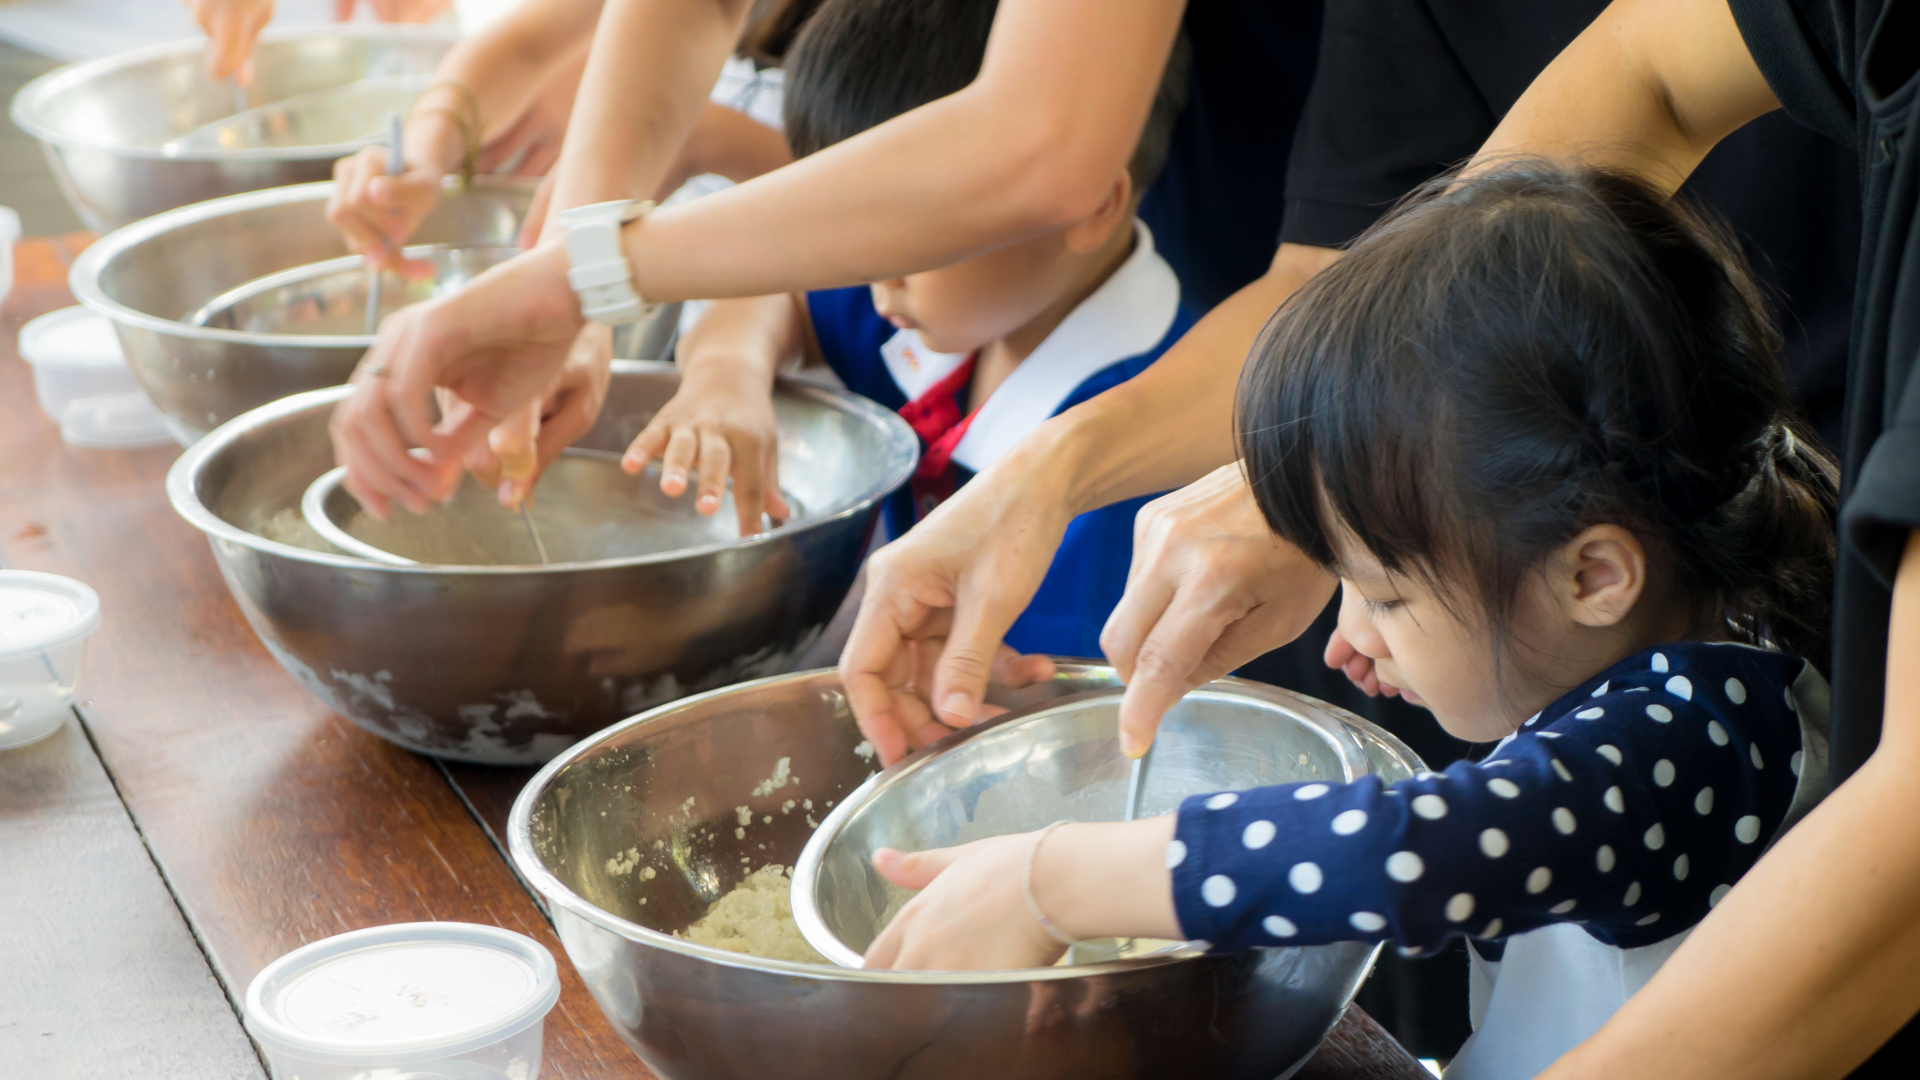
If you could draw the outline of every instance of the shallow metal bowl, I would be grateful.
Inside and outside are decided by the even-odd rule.
[[[871,856],[882,847],[913,851],[1045,828],[1051,821],[1123,821],[1133,763],[1121,753],[1117,736],[1121,689],[1111,687],[1009,715],[965,731],[908,757],[842,800],[809,841],[794,869],[794,916],[808,942],[838,964],[858,966],[865,951],[912,893],[889,883],[872,868]],[[1137,812],[1141,818],[1174,811],[1189,795],[1304,781],[1348,782],[1370,771],[1364,752],[1341,718],[1319,702],[1279,688],[1233,680],[1194,690],[1165,716],[1145,767]]]
[[[274,402],[226,424],[182,455],[168,474],[168,493],[177,511],[207,534],[226,581],[256,633],[281,664],[314,694],[361,727],[420,752],[481,763],[532,763],[546,760],[575,740],[640,710],[703,690],[788,670],[821,635],[849,588],[868,544],[880,499],[904,482],[916,462],[916,438],[897,415],[850,394],[782,382],[775,398],[782,482],[809,510],[805,517],[766,534],[645,556],[547,566],[393,567],[333,550],[304,523],[299,502],[315,478],[335,465],[325,425],[346,387],[310,392]],[[621,451],[678,385],[672,365],[618,361],[599,423],[575,445],[595,451]]]
[[[793,864],[821,815],[846,799],[874,774],[835,671],[820,671],[767,679],[682,700],[602,731],[550,763],[520,794],[510,818],[508,843],[517,869],[545,899],[567,953],[614,1027],[654,1073],[668,1080],[714,1080],[762,1075],[874,1078],[1209,1078],[1272,1080],[1314,1051],[1366,973],[1374,948],[1357,944],[1176,958],[1165,956],[1027,971],[973,972],[872,971],[754,958],[674,937],[751,871],[770,863]],[[1014,709],[1117,683],[1110,667],[1066,661],[1055,680],[1022,691],[992,691],[989,701]],[[1410,750],[1362,719],[1327,708],[1359,743],[1371,772],[1391,782],[1422,767]],[[784,759],[789,783],[772,788]],[[1212,690],[1250,686],[1225,679]]]
[[[727,543],[739,535],[731,492],[726,492],[716,513],[706,516],[694,510],[692,492],[671,498],[660,491],[661,468],[657,460],[637,476],[625,473],[617,453],[570,447],[540,477],[527,504],[528,516],[541,539],[538,548],[521,513],[502,507],[494,493],[468,474],[449,501],[424,515],[398,514],[383,522],[371,516],[342,486],[345,469],[334,469],[318,478],[301,499],[302,516],[322,537],[341,550],[379,562],[401,565],[504,566],[600,561],[650,555]],[[807,505],[789,492],[793,523],[808,517]]]
[[[374,338],[364,333],[364,277],[331,262],[352,256],[323,214],[331,182],[242,194],[175,210],[108,234],[81,253],[70,272],[70,285],[78,301],[112,320],[134,375],[183,445],[250,409],[296,392],[343,384]],[[463,189],[453,182],[414,236],[420,244],[485,250],[511,247],[535,187],[530,181],[481,178]],[[343,294],[329,302],[346,313],[300,298],[297,286],[274,291],[270,277],[291,270],[299,277],[342,285]],[[226,327],[208,308],[222,304],[221,312],[248,314],[276,333]],[[467,259],[445,267],[464,276],[472,272]],[[395,283],[393,296],[412,295]]]
[[[183,320],[188,324],[253,333],[302,336],[364,337],[370,278],[363,257],[349,256],[285,270],[248,282],[210,300]],[[401,254],[412,264],[407,274],[391,269],[382,272],[377,317],[382,318],[406,306],[455,292],[484,271],[521,253],[519,247],[463,244],[406,245]]]
[[[374,140],[352,136],[318,145],[266,147],[197,147],[168,144],[236,113],[238,105],[258,107],[370,78],[429,74],[457,38],[451,29],[377,24],[265,32],[256,48],[253,84],[237,91],[234,80],[213,80],[207,73],[204,43],[196,40],[177,42],[62,67],[28,84],[12,99],[13,122],[39,140],[66,197],[89,228],[103,233],[171,209],[237,193],[330,179],[335,160]]]

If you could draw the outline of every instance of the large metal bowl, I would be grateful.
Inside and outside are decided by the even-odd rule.
[[[300,147],[181,150],[166,144],[236,112],[237,91],[251,108],[373,77],[430,73],[457,38],[449,28],[387,25],[344,26],[266,32],[255,50],[254,83],[238,92],[232,80],[213,80],[207,73],[204,43],[196,40],[172,43],[63,67],[29,83],[12,99],[13,122],[40,140],[63,191],[81,219],[95,232],[105,232],[178,207],[239,193],[331,178],[333,161],[367,143],[359,140]]]
[[[1375,949],[1358,944],[1176,958],[1157,957],[1018,972],[892,972],[767,960],[711,948],[675,936],[752,870],[769,863],[793,864],[819,817],[874,775],[835,671],[821,671],[768,679],[683,700],[605,730],[551,762],[519,795],[509,822],[509,851],[523,877],[544,897],[567,953],[616,1030],[652,1071],[666,1080],[727,1080],[768,1075],[868,1078],[1211,1078],[1265,1080],[1284,1075],[1316,1048],[1363,978]],[[1390,782],[1414,774],[1420,761],[1397,740],[1355,716],[1329,709],[1360,744],[1371,771]],[[1117,683],[1108,667],[1069,661],[1051,683],[988,697],[1013,709]],[[784,757],[789,781],[772,788]],[[1212,689],[1247,685],[1225,679]]]
[[[776,395],[781,481],[808,510],[803,517],[769,533],[649,556],[548,566],[394,567],[331,550],[304,522],[299,503],[313,480],[334,466],[326,423],[346,387],[310,392],[274,402],[226,424],[183,454],[168,474],[168,493],[177,511],[205,533],[238,604],[267,648],[310,691],[358,725],[419,752],[490,764],[534,764],[622,717],[695,692],[788,670],[823,631],[850,587],[867,546],[880,499],[904,482],[916,462],[916,439],[899,416],[850,394],[783,382]],[[601,451],[622,450],[678,385],[672,365],[619,362],[597,426],[574,445]]]
[[[806,940],[835,963],[859,967],[862,955],[912,893],[888,882],[871,866],[872,853],[882,848],[921,850],[1044,828],[1052,821],[1123,821],[1133,771],[1118,742],[1120,687],[1086,693],[995,719],[907,757],[848,796],[824,819],[793,868],[793,912]],[[1190,795],[1316,780],[1347,783],[1370,771],[1364,752],[1339,715],[1310,698],[1277,687],[1232,680],[1194,690],[1165,715],[1141,777],[1137,816],[1171,813]],[[1100,952],[1117,956],[1113,942],[1090,949],[1076,945],[1075,958]]]
[[[343,384],[373,340],[354,319],[364,307],[364,286],[349,324],[362,332],[344,333],[324,307],[283,297],[284,314],[312,308],[303,333],[261,332],[186,322],[218,298],[280,272],[349,257],[342,238],[325,220],[324,207],[334,185],[321,183],[236,195],[171,211],[108,234],[84,251],[71,268],[70,285],[79,301],[113,321],[132,370],[177,439],[185,445],[248,410],[293,393]],[[453,184],[413,237],[417,244],[450,244],[469,249],[511,246],[535,188],[531,181],[480,178],[463,189]],[[275,327],[300,327],[289,318],[268,319]]]

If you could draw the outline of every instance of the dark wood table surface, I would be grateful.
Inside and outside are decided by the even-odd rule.
[[[281,670],[241,618],[202,536],[169,508],[162,481],[178,450],[98,451],[68,447],[35,402],[29,368],[16,354],[17,329],[30,318],[71,303],[65,269],[88,238],[78,235],[29,241],[18,249],[16,290],[0,309],[0,567],[54,572],[87,581],[101,596],[104,623],[89,645],[80,703],[58,734],[30,747],[0,752],[0,1074],[10,1077],[264,1078],[266,1069],[238,1019],[246,984],[269,962],[299,945],[347,930],[399,921],[452,920],[499,925],[534,937],[559,958],[564,992],[546,1024],[544,1079],[650,1077],[605,1021],[571,967],[538,902],[513,873],[501,843],[508,807],[532,771],[444,764],[388,744],[330,712]],[[1320,1080],[1418,1080],[1425,1071],[1356,1006],[1298,1076]]]

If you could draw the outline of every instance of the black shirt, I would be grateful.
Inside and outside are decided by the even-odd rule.
[[[1157,248],[1180,276],[1185,302],[1202,313],[1265,272],[1271,262],[1284,208],[1282,182],[1297,120],[1313,80],[1322,13],[1322,0],[1190,0],[1183,23],[1191,46],[1189,100],[1174,130],[1167,168],[1146,194],[1139,213],[1153,231]]]
[[[1286,179],[1285,242],[1344,247],[1411,189],[1472,156],[1539,72],[1606,7],[1606,0],[1337,0],[1327,8],[1319,72],[1300,123]],[[1777,115],[1743,128],[1716,148],[1682,190],[1732,223],[1773,299],[1787,339],[1786,363],[1797,395],[1825,439],[1838,446],[1859,231],[1857,163],[1851,150]]]
[[[1883,708],[1892,581],[1907,535],[1920,526],[1920,383],[1912,378],[1920,341],[1920,233],[1915,230],[1920,185],[1920,0],[1731,0],[1736,22],[1769,85],[1792,118],[1859,149],[1862,165],[1863,230],[1860,291],[1848,388],[1851,405],[1843,460],[1841,546],[1834,619],[1833,769],[1836,784],[1857,769],[1878,743]],[[1912,1024],[1854,1075],[1911,1076],[1920,1028]]]

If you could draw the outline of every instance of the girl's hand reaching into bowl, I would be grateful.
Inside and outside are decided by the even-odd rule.
[[[685,369],[679,391],[659,410],[628,448],[621,466],[636,475],[652,460],[661,460],[660,490],[672,498],[685,493],[692,474],[697,474],[696,511],[703,515],[717,514],[730,477],[741,536],[760,533],[762,512],[777,525],[792,515],[778,485],[778,435],[771,394],[757,364],[737,365],[720,356],[711,356]]]
[[[922,970],[1001,970],[1050,966],[1066,949],[1036,919],[1026,900],[1030,880],[1032,900],[1060,932],[1074,939],[1125,937],[1181,938],[1165,857],[1177,820],[1168,815],[1139,821],[1064,825],[1052,830],[991,838],[955,847],[910,853],[885,848],[874,853],[874,868],[892,884],[919,891],[867,949],[864,967]]]

